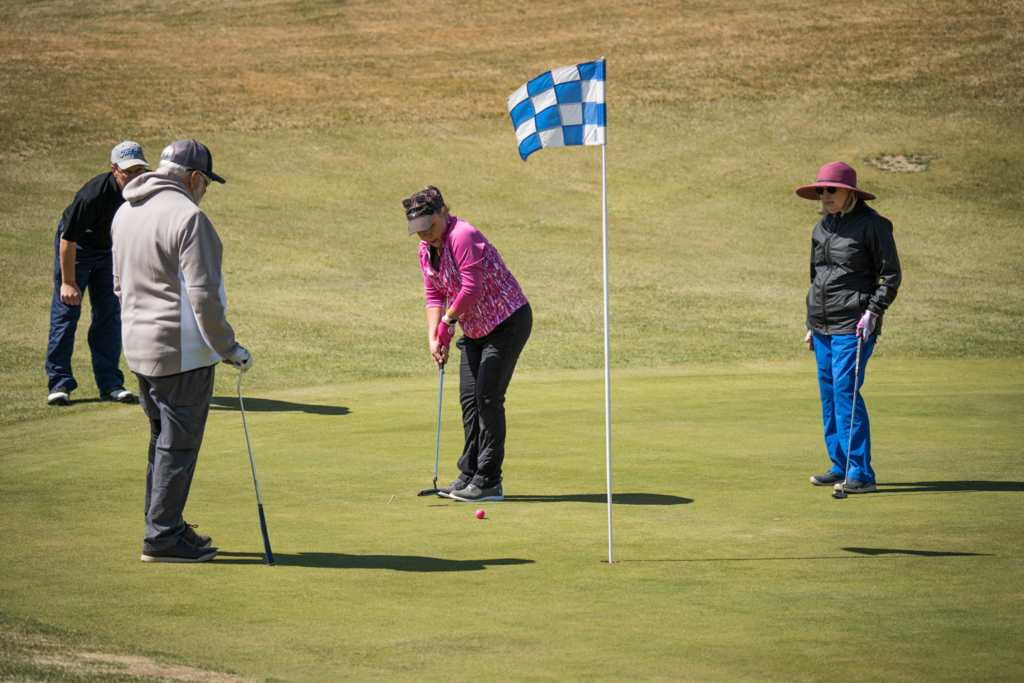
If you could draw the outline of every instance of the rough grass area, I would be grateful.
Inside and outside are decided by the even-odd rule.
[[[361,382],[306,390],[264,390],[255,367],[245,405],[277,567],[265,566],[245,440],[234,394],[218,391],[186,514],[222,551],[205,566],[152,565],[138,561],[142,530],[141,498],[148,427],[138,406],[85,405],[58,416],[24,423],[0,448],[0,519],[4,519],[0,604],[15,613],[62,625],[194,666],[297,681],[448,681],[467,648],[491,668],[474,681],[833,681],[839,668],[858,681],[1012,681],[1024,671],[1022,651],[1024,477],[1014,462],[1024,447],[1021,360],[919,361],[872,358],[864,392],[871,414],[879,493],[836,501],[807,478],[826,469],[812,362],[760,362],[621,371],[614,387],[615,566],[607,565],[600,371],[522,372],[509,394],[510,431],[504,502],[470,506],[416,495],[433,477],[436,376]],[[450,480],[461,447],[456,386],[448,385],[443,406],[441,477]],[[73,432],[75,449],[48,436]]]
[[[32,618],[16,618],[0,610],[0,681],[15,683],[154,683],[160,681],[185,681],[193,683],[256,683],[261,680],[170,663],[139,655],[114,654],[109,651],[111,643],[101,643],[94,637],[42,624]],[[104,646],[107,651],[96,651]]]

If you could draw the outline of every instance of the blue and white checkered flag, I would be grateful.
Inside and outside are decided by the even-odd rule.
[[[521,157],[525,161],[529,155],[539,149],[575,145],[605,145],[606,136],[605,59],[554,69],[533,79],[508,96],[508,108],[515,127]]]

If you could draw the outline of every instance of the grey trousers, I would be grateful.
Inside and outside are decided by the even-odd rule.
[[[159,377],[149,377],[137,374],[140,402],[151,428],[145,496],[145,516],[146,534],[143,546],[144,551],[158,551],[173,547],[185,529],[183,516],[209,411],[213,389],[216,365],[174,375]]]

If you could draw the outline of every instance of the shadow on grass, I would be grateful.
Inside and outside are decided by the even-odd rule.
[[[993,556],[989,554],[937,551],[926,551],[899,549],[856,548],[850,547],[842,550],[863,555],[874,556],[892,554],[900,554],[927,557],[950,557],[973,556]]]
[[[534,560],[513,558],[502,558],[486,560],[452,560],[421,556],[374,555],[353,555],[338,553],[314,553],[283,554],[274,553],[276,565],[311,568],[350,569],[385,569],[397,571],[430,573],[441,572],[483,571],[489,566],[502,566],[532,564]],[[223,564],[266,564],[263,553],[219,551],[213,562]]]
[[[623,494],[613,494],[613,504],[627,505],[656,506],[679,505],[692,503],[694,499],[662,494],[625,493]],[[509,495],[504,498],[505,502],[541,502],[545,503],[562,502],[607,503],[607,493],[594,494],[542,495]]]
[[[730,558],[680,559],[652,559],[648,560],[638,559],[617,560],[616,563],[659,562],[695,563],[712,562],[746,562],[781,561],[841,560],[868,559],[875,556],[898,554],[925,557],[983,557],[994,556],[990,554],[938,551],[926,551],[899,549],[859,548],[850,547],[841,549],[856,555],[830,556],[793,557]]]
[[[295,403],[271,399],[251,398],[245,398],[246,412],[303,412],[311,414],[334,416],[346,415],[351,412],[347,407],[337,406],[329,406]],[[239,402],[237,397],[215,397],[211,397],[211,410],[239,410]]]
[[[1004,481],[924,481],[920,482],[896,483],[886,483],[879,489],[877,493],[918,493],[925,492],[929,493],[942,492],[1024,492],[1024,482]]]

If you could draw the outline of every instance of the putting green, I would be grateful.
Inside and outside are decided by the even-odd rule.
[[[312,392],[264,387],[258,366],[245,379],[247,413],[277,567],[265,567],[241,420],[225,375],[220,379],[186,516],[223,551],[206,565],[149,565],[139,561],[147,425],[138,406],[78,404],[50,419],[24,423],[0,447],[3,578],[0,603],[8,613],[91,633],[114,649],[151,653],[201,666],[293,681],[571,680],[824,681],[840,670],[859,680],[1012,680],[1023,670],[1020,615],[1024,602],[1024,478],[1021,474],[1024,362],[1015,360],[871,360],[864,395],[871,412],[879,493],[836,501],[806,480],[825,468],[812,361],[712,364],[614,373],[615,565],[607,565],[601,372],[523,372],[515,378],[508,397],[510,427],[505,502],[473,506],[415,495],[432,480],[436,375],[336,385]],[[457,386],[446,386],[441,478],[451,477],[460,444]]]

